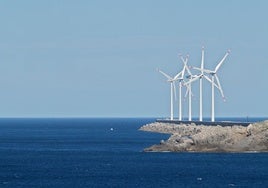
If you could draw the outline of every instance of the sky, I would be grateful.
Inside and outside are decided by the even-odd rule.
[[[268,95],[267,73],[268,67],[268,26],[267,22],[268,12],[268,1],[263,0],[255,1],[232,0],[222,1],[205,0],[201,1],[185,0],[137,0],[133,1],[119,0],[75,0],[53,0],[39,1],[33,0],[17,1],[0,1],[0,87],[0,117],[168,117],[169,113],[170,88],[164,77],[155,70],[158,68],[173,76],[182,69],[182,63],[179,58],[178,54],[189,55],[189,64],[193,66],[200,66],[201,58],[201,47],[205,46],[205,68],[212,69],[217,65],[228,49],[232,50],[218,73],[226,98],[226,103],[222,100],[217,89],[215,101],[216,117],[267,117]],[[209,117],[211,109],[211,85],[204,81],[204,116]],[[199,100],[198,83],[193,83],[193,116],[198,117],[198,104]],[[184,118],[187,116],[187,100],[183,101]],[[177,108],[174,115],[177,116]]]

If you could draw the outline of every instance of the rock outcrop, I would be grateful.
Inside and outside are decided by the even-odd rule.
[[[160,144],[151,146],[143,151],[165,151],[180,152],[184,151],[189,152],[256,152],[268,152],[268,119],[267,121],[251,124],[246,127],[237,125],[223,127],[219,125],[215,126],[210,126],[190,124],[182,124],[162,123],[158,123],[158,122],[145,125],[140,128],[140,130],[147,131],[162,133],[171,134],[170,138],[165,141],[161,141]]]

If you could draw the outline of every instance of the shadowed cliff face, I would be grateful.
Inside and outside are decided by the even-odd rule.
[[[144,151],[169,151],[178,152],[182,151],[203,152],[248,152],[253,151],[264,152],[268,152],[268,120],[263,122],[255,123],[245,127],[237,125],[223,127],[218,125],[219,126],[208,126],[191,124],[189,125],[183,124],[159,123],[154,123],[142,126],[139,130],[147,131],[163,133],[171,134],[169,139],[158,144],[145,149]]]

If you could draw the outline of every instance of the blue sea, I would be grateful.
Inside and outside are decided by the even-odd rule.
[[[33,188],[50,187],[76,188],[83,187],[150,187],[154,188],[159,187],[268,187],[268,153],[171,153],[167,152],[161,153],[156,152],[144,153],[143,149],[159,142],[163,139],[167,139],[169,135],[137,131],[141,126],[147,123],[154,122],[155,118],[38,118],[15,118],[11,119],[1,118],[0,123],[0,188],[8,187],[12,188],[21,187]],[[262,119],[255,118],[250,121],[257,121]]]

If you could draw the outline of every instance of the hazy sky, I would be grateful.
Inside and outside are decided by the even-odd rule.
[[[233,116],[268,116],[268,73],[268,26],[267,22],[268,14],[268,1],[246,1],[242,0],[230,1],[213,1],[147,0],[128,1],[124,0],[78,0],[74,1],[62,0],[48,0],[44,1],[27,0],[23,1],[0,1],[0,8],[0,65],[0,117],[74,117],[78,116],[87,117],[158,117],[169,116],[169,86],[164,77],[155,71],[157,67],[174,76],[182,67],[182,63],[178,57],[179,53],[190,55],[189,64],[199,67],[201,59],[201,47],[205,45],[205,68],[214,68],[227,50],[231,48],[231,53],[219,71],[219,75],[227,100],[225,104],[221,99],[218,91],[216,95],[216,117]],[[209,84],[204,81],[204,116],[210,116],[210,101],[211,89]],[[193,116],[198,116],[198,83],[194,83]],[[185,100],[185,116],[187,102]]]

